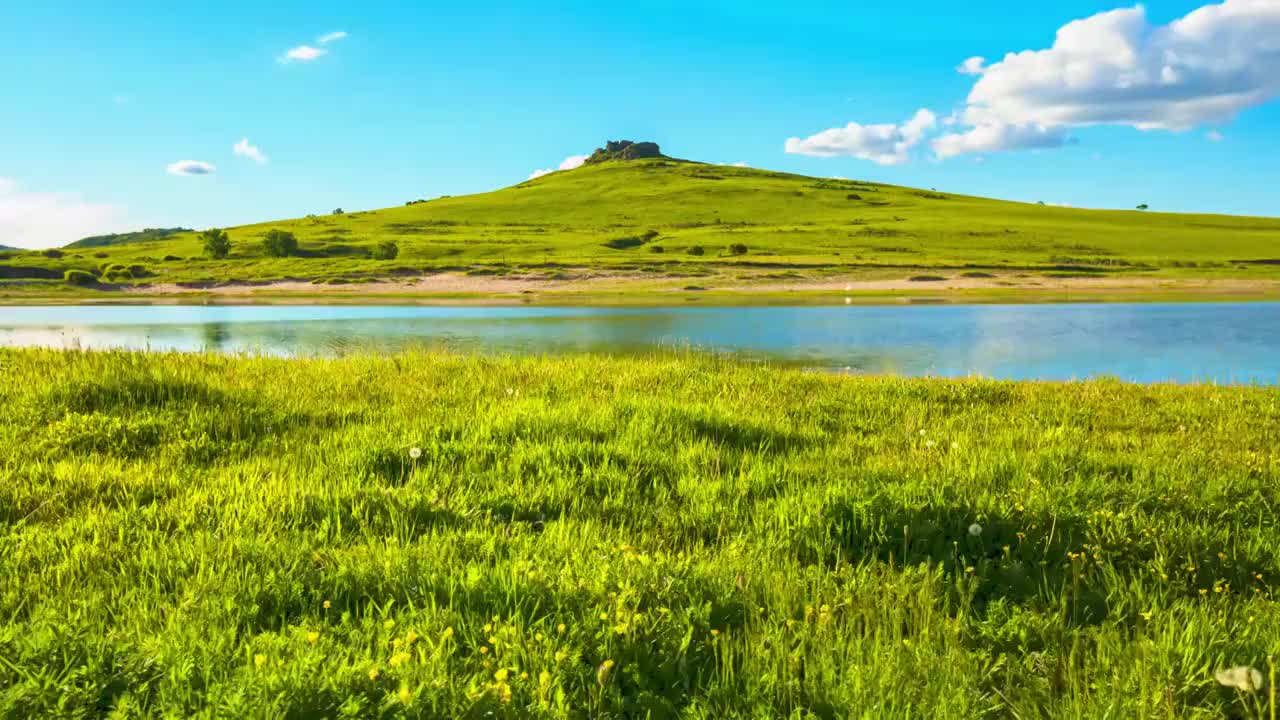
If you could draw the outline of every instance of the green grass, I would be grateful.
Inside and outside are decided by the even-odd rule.
[[[239,357],[1,350],[0,370],[0,708],[2,717],[651,717],[1265,717],[1270,692],[1241,696],[1214,683],[1214,671],[1239,664],[1265,669],[1280,637],[1277,487],[1280,477],[1280,390],[1272,388],[861,378],[795,372],[692,355],[512,359],[432,354],[297,360]]]
[[[1085,274],[1094,277],[1280,278],[1280,219],[1086,210],[999,201],[864,182],[822,179],[750,169],[660,159],[603,163],[555,173],[492,193],[444,198],[386,209],[318,216],[229,228],[234,250],[227,260],[204,259],[194,231],[98,248],[69,248],[63,258],[46,258],[37,253],[5,253],[0,270],[11,293],[48,293],[68,269],[99,270],[104,264],[143,265],[148,275],[112,285],[185,283],[192,286],[241,281],[343,277],[412,277],[429,271],[482,269],[511,277],[578,269],[671,277],[694,271],[726,275],[743,270],[790,269],[804,277],[861,272],[901,278],[942,270]],[[274,227],[296,233],[304,256],[272,259],[262,252],[261,236]],[[366,256],[381,241],[397,242],[400,256],[387,262]],[[732,255],[728,249],[737,243],[747,247],[746,255]],[[704,247],[705,255],[689,254],[692,247]]]

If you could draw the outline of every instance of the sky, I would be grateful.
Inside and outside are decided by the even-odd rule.
[[[6,6],[0,31],[0,246],[52,247],[89,235],[153,227],[209,227],[398,205],[408,200],[489,191],[565,166],[610,139],[650,140],[675,157],[832,177],[872,180],[976,195],[1075,206],[1280,216],[1280,0],[1123,4],[1091,0],[874,3],[826,2],[403,2],[295,1],[195,3],[44,0]]]

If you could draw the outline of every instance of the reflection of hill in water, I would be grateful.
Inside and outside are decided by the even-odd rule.
[[[309,356],[435,348],[484,353],[557,353],[586,351],[611,354],[642,354],[658,348],[729,352],[746,359],[858,372],[915,375],[982,375],[1005,378],[1065,379],[1107,375],[1144,382],[1169,380],[1276,383],[1280,378],[1280,303],[1237,304],[877,307],[639,308],[275,308],[253,307],[119,309],[115,308],[17,309],[0,321],[0,345],[177,350],[199,350]]]

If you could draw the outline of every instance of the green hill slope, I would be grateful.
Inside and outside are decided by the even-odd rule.
[[[193,232],[188,228],[149,228],[142,231],[87,237],[64,246],[69,249],[102,247],[148,241],[161,239],[182,233],[188,233]]]
[[[232,256],[221,260],[204,259],[195,231],[72,252],[58,262],[33,256],[11,261],[99,271],[112,265],[142,265],[136,281],[178,283],[407,276],[450,269],[495,275],[582,270],[679,276],[768,268],[776,276],[794,273],[799,277],[865,272],[900,277],[952,270],[1011,272],[1271,277],[1280,273],[1280,219],[1126,211],[1087,210],[1009,202],[858,181],[823,179],[759,170],[657,158],[606,162],[554,173],[490,193],[422,201],[387,209],[318,216],[230,228]],[[296,257],[275,258],[265,255],[260,238],[271,228],[293,232],[301,245]],[[400,250],[395,260],[374,260],[369,254],[378,243],[391,240]]]

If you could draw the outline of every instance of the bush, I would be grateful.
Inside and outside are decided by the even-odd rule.
[[[42,255],[47,258],[55,259],[59,259],[63,257],[64,253],[60,250],[51,248],[42,251]]]
[[[646,242],[650,242],[658,237],[660,233],[654,230],[648,230],[641,235],[642,240]]]
[[[299,247],[297,239],[292,233],[278,229],[270,229],[263,238],[264,251],[271,257],[285,257],[295,254]]]
[[[199,237],[202,243],[205,254],[210,257],[216,259],[221,259],[226,258],[229,254],[231,247],[229,236],[225,231],[215,228],[211,228],[201,233]]]
[[[659,245],[653,245],[655,246],[650,246],[649,250],[651,253],[660,254],[664,252],[664,248]]]
[[[606,247],[619,250],[630,249],[643,245],[645,241],[643,238],[635,236],[630,236],[626,237],[614,238],[602,244]]]
[[[341,208],[335,208],[331,214],[336,215],[343,215],[344,213],[343,209]]]
[[[92,273],[81,270],[67,270],[64,274],[64,281],[73,285],[83,286],[92,285],[97,283],[97,279]]]
[[[399,250],[397,242],[388,240],[379,243],[374,249],[372,254],[373,258],[381,260],[395,260],[398,256]]]
[[[849,193],[846,197],[847,200],[861,200],[862,196],[856,193]]]
[[[748,249],[746,245],[741,243],[735,243],[728,246],[728,252],[730,255],[739,256],[744,255],[748,253]]]
[[[700,245],[696,245],[688,248],[687,253],[694,256],[701,256],[705,254],[705,249]]]
[[[105,252],[95,252],[94,255],[95,258],[101,259],[109,257],[109,254]]]
[[[181,256],[167,255],[163,257],[163,261],[167,262],[171,262],[182,261],[183,259]]]

